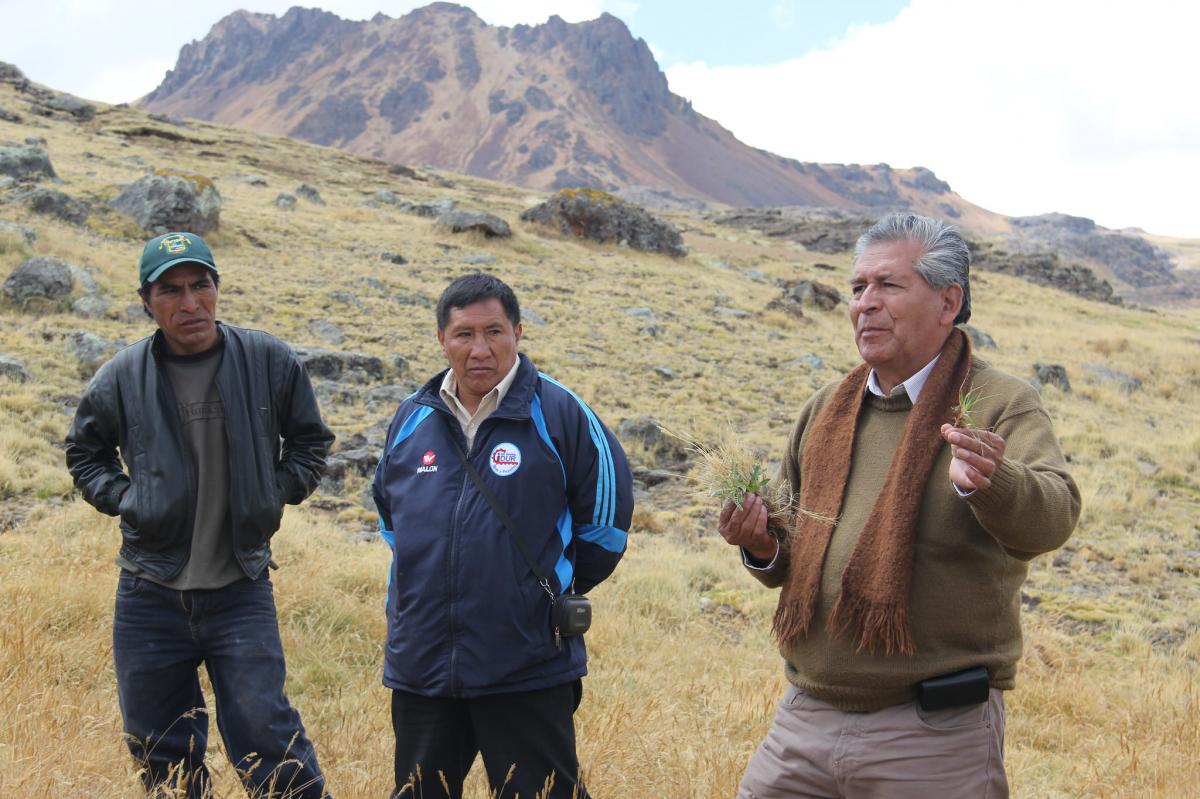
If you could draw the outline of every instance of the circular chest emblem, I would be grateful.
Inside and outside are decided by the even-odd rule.
[[[498,445],[493,449],[489,457],[489,465],[493,473],[499,476],[508,476],[517,471],[521,463],[521,452],[515,444],[505,442]]]

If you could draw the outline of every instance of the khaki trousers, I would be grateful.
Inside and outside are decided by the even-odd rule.
[[[841,711],[793,687],[788,687],[767,736],[750,761],[737,795],[739,799],[930,799],[964,799],[1006,799],[1009,795],[1003,760],[1005,709],[1001,690],[991,689],[988,703],[927,713],[914,702],[865,713]]]

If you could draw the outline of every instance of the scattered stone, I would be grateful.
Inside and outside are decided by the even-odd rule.
[[[656,337],[662,333],[664,329],[660,325],[650,325],[644,326],[637,332],[652,337]]]
[[[1160,466],[1153,460],[1146,456],[1139,456],[1136,460],[1137,467],[1142,474],[1149,477],[1157,474],[1160,470]]]
[[[295,195],[300,198],[318,205],[326,205],[318,190],[314,187],[306,183],[301,183],[295,190]]]
[[[333,406],[347,406],[355,404],[359,397],[357,389],[351,386],[345,385],[337,381],[315,379],[313,383],[314,392],[320,405],[327,408]]]
[[[408,396],[416,389],[406,384],[404,385],[394,385],[382,386],[369,390],[366,395],[366,407],[370,409],[377,406],[383,406],[394,409]]]
[[[385,252],[380,255],[382,260],[398,265],[404,265],[409,263],[408,259],[398,253]]]
[[[490,255],[472,255],[464,257],[460,262],[467,265],[489,265],[497,263],[497,257]]]
[[[434,304],[431,299],[421,294],[409,294],[398,292],[393,295],[394,302],[403,305],[415,306],[425,308],[431,308]]]
[[[783,283],[781,296],[774,299],[768,304],[767,309],[780,310],[802,318],[804,306],[814,307],[824,311],[834,310],[842,301],[840,292],[832,287],[805,279],[787,281]]]
[[[354,306],[359,308],[363,307],[361,302],[357,296],[352,292],[343,290],[330,291],[328,295],[330,299],[340,303]]]
[[[756,282],[763,283],[768,283],[772,282],[771,276],[759,270],[746,270],[743,274],[748,278]]]
[[[677,378],[677,373],[668,367],[660,366],[656,366],[652,368],[656,374],[668,380],[673,380]]]
[[[183,118],[176,114],[152,113],[148,115],[151,120],[179,127],[189,127]]]
[[[545,202],[523,212],[520,218],[525,221],[556,226],[560,232],[602,243],[627,243],[629,247],[642,251],[659,252],[675,257],[681,257],[687,253],[678,229],[641,208],[606,192],[581,189],[565,189],[558,192]]]
[[[279,193],[275,201],[275,205],[280,209],[289,210],[293,209],[297,203],[297,200],[295,196],[287,193]]]
[[[296,353],[304,363],[310,375],[315,378],[356,383],[367,383],[382,380],[384,375],[383,361],[377,357],[360,353],[333,351],[320,348],[295,348]]]
[[[747,318],[752,316],[751,312],[741,309],[723,306],[718,306],[713,309],[714,316],[733,318]]]
[[[361,285],[382,293],[386,292],[387,288],[383,282],[377,278],[370,276],[359,276],[355,282],[359,285]]]
[[[238,182],[255,187],[267,187],[268,185],[266,178],[260,175],[246,175],[237,178]]]
[[[969,335],[975,349],[996,349],[997,345],[994,339],[989,335],[972,325],[964,323],[960,325],[961,329]]]
[[[0,220],[0,235],[21,239],[27,245],[31,245],[35,243],[37,239],[37,234],[34,229],[15,223]]]
[[[633,419],[624,420],[618,424],[616,433],[619,439],[627,444],[640,442],[648,453],[652,455],[657,465],[682,465],[688,461],[689,454],[685,444],[678,439],[663,432],[660,428],[657,420],[652,417],[638,417]]]
[[[154,174],[143,177],[126,187],[110,204],[114,209],[130,216],[148,233],[158,235],[171,231],[187,231],[201,236],[218,228],[221,206],[221,198],[212,180],[203,176],[180,173],[158,168]]]
[[[105,299],[95,294],[86,294],[73,301],[71,305],[71,309],[73,313],[84,318],[97,319],[104,317],[108,311],[110,303]]]
[[[651,309],[643,307],[631,307],[624,309],[624,312],[636,318],[640,318],[652,321],[658,320],[655,314]]]
[[[127,305],[124,311],[125,320],[132,323],[140,322],[149,318],[146,314],[145,309],[142,303],[138,302]]]
[[[55,96],[44,104],[55,111],[66,113],[80,121],[89,121],[95,117],[97,107],[70,95],[61,94]]]
[[[12,303],[23,308],[32,303],[39,304],[62,305],[73,289],[73,275],[69,264],[56,258],[40,256],[24,260],[6,279],[3,285],[3,290]]]
[[[79,361],[82,375],[89,377],[104,363],[126,345],[122,342],[104,339],[94,334],[87,332],[76,332],[69,336],[71,350]]]
[[[72,224],[80,225],[85,222],[90,213],[90,206],[86,203],[57,190],[40,187],[17,193],[15,199],[26,204],[33,212],[53,216]]]
[[[400,199],[398,195],[391,191],[386,189],[380,189],[375,192],[374,198],[379,202],[391,205],[395,205],[399,203]]]
[[[33,378],[22,361],[12,356],[5,354],[0,354],[0,376],[14,382],[28,382]]]
[[[824,362],[820,357],[812,353],[806,353],[792,360],[780,364],[780,366],[785,368],[795,366],[802,366],[806,367],[811,371],[817,371],[824,368]]]
[[[389,168],[389,174],[405,177],[414,180],[424,180],[424,178],[420,177],[416,171],[410,167],[402,164],[392,164]]]
[[[400,211],[422,217],[436,218],[453,211],[457,204],[455,200],[447,198],[438,201],[423,203],[401,202],[397,204]]]
[[[340,495],[345,489],[345,477],[348,470],[348,464],[334,453],[326,458],[326,468],[316,489],[317,492],[325,494]]]
[[[4,121],[19,124],[23,122],[23,117],[19,114],[0,106],[0,121]]]
[[[783,238],[800,244],[810,251],[832,254],[851,252],[859,236],[876,221],[865,215],[828,208],[818,209],[788,208],[746,208],[732,211],[706,214],[704,218],[717,224],[758,231],[769,237]]]
[[[332,456],[347,464],[350,471],[363,477],[372,476],[379,460],[379,451],[365,448],[347,449],[340,450]]]
[[[640,481],[647,487],[653,487],[668,481],[679,479],[680,475],[674,472],[666,470],[641,467],[640,466],[632,469],[634,479]]]
[[[521,312],[522,322],[527,322],[539,326],[546,325],[547,321],[540,314],[533,310],[525,307]]]
[[[511,237],[512,233],[511,229],[507,222],[497,216],[484,212],[455,210],[444,213],[437,218],[438,224],[447,227],[454,233],[459,233],[469,231],[477,231],[489,238],[497,237],[506,238]]]
[[[1049,384],[1058,386],[1065,393],[1071,393],[1071,388],[1065,367],[1058,364],[1048,364],[1034,363],[1034,371],[1037,382],[1042,386]]]
[[[409,369],[409,362],[404,356],[398,355],[394,355],[392,361],[393,367],[398,375],[403,375],[408,373]]]
[[[341,328],[336,324],[325,319],[313,319],[307,326],[308,330],[314,335],[331,344],[335,345],[340,345],[345,340],[345,336]]]
[[[49,178],[53,179],[57,177],[46,151],[40,147],[30,146],[22,147],[0,147],[0,175],[7,175],[19,181],[26,180],[38,181],[44,178]]]
[[[1110,368],[1102,364],[1092,363],[1084,363],[1083,367],[1095,381],[1114,383],[1126,393],[1130,394],[1141,389],[1142,381],[1134,376]]]

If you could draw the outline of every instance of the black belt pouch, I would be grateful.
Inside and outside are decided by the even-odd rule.
[[[988,700],[990,685],[989,675],[985,667],[979,666],[956,672],[927,679],[917,685],[917,697],[920,707],[927,711],[933,711],[982,703]]]

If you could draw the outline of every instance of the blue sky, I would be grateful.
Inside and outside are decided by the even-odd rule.
[[[1153,233],[1200,238],[1200,218],[1192,193],[1200,183],[1200,108],[1191,85],[1200,74],[1200,4],[1157,0],[748,0],[733,2],[665,0],[476,0],[467,4],[492,25],[538,24],[554,13],[573,23],[611,12],[648,42],[674,90],[750,145],[806,161],[927,166],[968,200],[1001,214],[1026,215],[1058,211],[1092,218],[1108,228],[1140,227]],[[210,0],[164,6],[147,0],[0,0],[0,60],[17,64],[33,81],[106,103],[134,100],[154,88],[188,41],[202,38],[216,21],[238,8],[281,15],[295,0]],[[329,0],[319,6],[350,19],[369,18],[379,11],[396,18],[422,3],[411,0]]]

